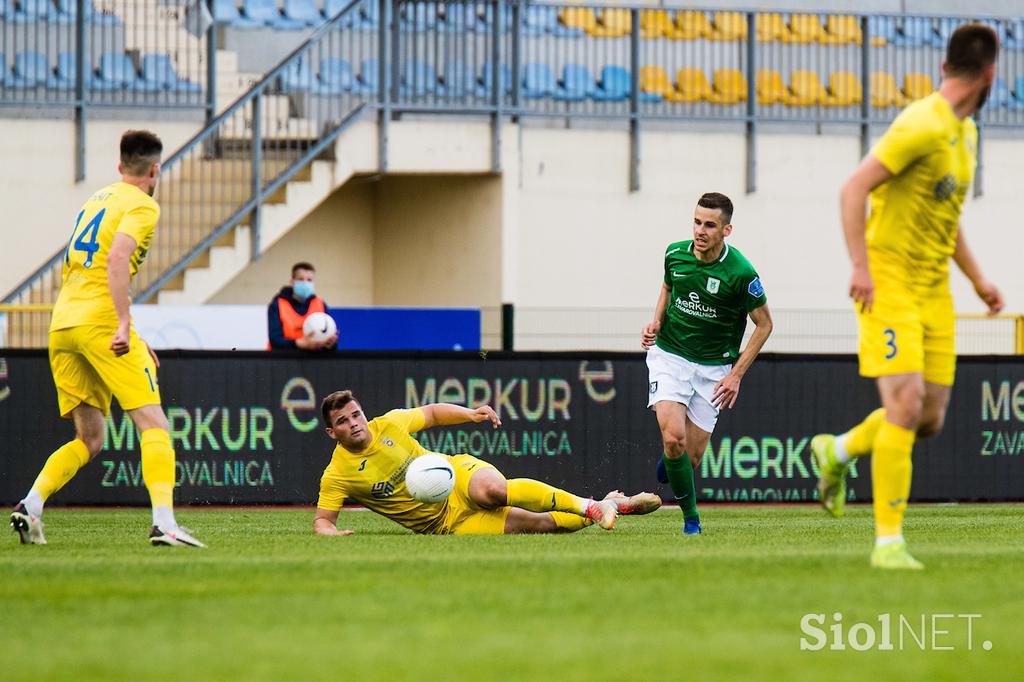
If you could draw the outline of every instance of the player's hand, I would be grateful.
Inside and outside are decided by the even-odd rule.
[[[143,341],[144,345],[145,345],[148,352],[154,363],[156,368],[160,368],[160,362],[158,356],[148,343],[148,342]]]
[[[647,324],[642,330],[641,339],[641,345],[644,350],[646,350],[653,346],[656,340],[658,332],[659,332],[661,323],[659,321]]]
[[[299,338],[295,339],[296,347],[301,350],[317,350],[321,347],[319,344],[304,337]]]
[[[485,421],[489,421],[493,424],[493,428],[497,428],[501,425],[501,421],[492,407],[488,405],[483,405],[473,410],[471,418],[474,423],[479,423]]]
[[[1002,311],[1005,305],[1003,297],[998,288],[992,283],[984,279],[980,279],[975,285],[975,291],[978,296],[988,307],[988,314],[995,315]]]
[[[716,408],[721,409],[727,408],[731,409],[734,405],[737,399],[739,391],[741,379],[730,372],[716,384],[712,394],[712,403]]]
[[[129,352],[130,327],[127,324],[123,326],[119,326],[112,339],[109,347],[117,357],[121,357]]]
[[[858,303],[862,312],[870,312],[873,306],[874,290],[873,281],[869,270],[866,266],[854,269],[850,280],[849,295],[854,301]]]
[[[336,331],[334,333],[323,341],[320,346],[321,349],[329,349],[333,347],[336,343],[338,339],[338,335]]]

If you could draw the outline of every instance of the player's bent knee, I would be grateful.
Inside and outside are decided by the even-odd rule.
[[[499,473],[489,469],[482,469],[471,477],[469,488],[469,496],[479,506],[486,509],[492,509],[506,506],[508,497],[507,482]]]
[[[102,450],[104,439],[103,433],[96,433],[91,433],[83,434],[79,433],[77,436],[86,446],[88,450],[90,460],[93,458]]]
[[[944,425],[945,415],[938,415],[925,418],[920,422],[917,431],[917,438],[928,438],[936,435],[941,432]]]
[[[685,438],[681,435],[670,434],[666,433],[663,437],[663,442],[665,454],[668,459],[676,459],[682,456],[686,449],[685,444]]]

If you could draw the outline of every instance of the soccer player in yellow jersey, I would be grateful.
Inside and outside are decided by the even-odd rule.
[[[619,514],[645,514],[660,508],[661,498],[649,492],[627,497],[615,490],[602,501],[582,498],[532,479],[506,479],[494,466],[468,454],[449,456],[456,477],[454,489],[447,499],[434,505],[413,500],[405,486],[405,474],[412,459],[428,453],[411,434],[433,426],[490,421],[496,429],[501,421],[489,405],[473,409],[451,404],[432,404],[412,409],[396,409],[369,421],[350,390],[332,392],[321,404],[327,435],[337,442],[332,458],[322,475],[313,530],[321,535],[348,535],[354,531],[336,528],[342,503],[347,497],[415,532],[427,534],[499,534],[573,532],[595,523],[610,531]]]
[[[944,77],[938,91],[905,108],[843,186],[841,193],[842,224],[853,267],[849,293],[856,303],[859,326],[859,363],[862,376],[876,378],[882,405],[852,430],[837,437],[822,433],[811,441],[820,472],[818,488],[822,505],[834,516],[842,516],[845,497],[845,476],[850,460],[871,454],[876,538],[870,565],[881,568],[920,569],[924,566],[908,553],[901,529],[911,484],[911,452],[916,438],[931,436],[941,431],[955,373],[955,319],[948,278],[948,261],[951,256],[993,315],[1003,308],[1002,294],[982,274],[959,225],[962,204],[974,176],[978,130],[971,117],[984,103],[994,79],[999,39],[990,27],[977,23],[961,25],[951,36],[943,66]],[[870,197],[870,217],[866,217],[865,205]]]
[[[161,210],[152,197],[159,177],[162,142],[149,131],[128,131],[121,137],[119,170],[122,179],[95,192],[78,212],[64,258],[62,287],[52,313],[48,351],[62,417],[73,419],[77,436],[51,454],[25,498],[12,510],[11,523],[23,544],[46,544],[41,518],[44,502],[61,488],[101,450],[104,441],[105,421],[113,395],[130,417],[140,434],[142,474],[152,502],[153,524],[149,541],[155,545],[202,547],[201,543],[176,524],[172,500],[175,483],[175,457],[159,393],[156,356],[136,334],[130,319],[130,281],[145,260]]]

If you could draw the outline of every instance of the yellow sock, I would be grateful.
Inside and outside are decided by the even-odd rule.
[[[90,458],[87,446],[82,440],[76,438],[62,446],[51,454],[36,479],[32,487],[33,491],[37,492],[44,501],[59,490],[88,462]]]
[[[862,422],[851,429],[843,436],[846,454],[851,458],[857,458],[871,454],[879,429],[884,421],[885,413],[884,408],[878,408],[867,416]]]
[[[142,468],[143,478],[151,499],[151,503],[154,509],[161,507],[173,508],[173,491],[175,484],[175,454],[171,444],[169,433],[165,429],[153,428],[142,432],[140,436]]]
[[[555,511],[549,513],[554,520],[560,531],[574,532],[590,525],[593,523],[591,519],[573,514]]]
[[[536,480],[519,478],[507,480],[507,504],[530,511],[539,512],[561,511],[580,516],[585,516],[587,500],[576,496]]]
[[[877,537],[902,535],[902,523],[911,484],[911,455],[915,437],[914,431],[884,421],[879,429],[874,443],[872,459],[872,469],[874,506]]]

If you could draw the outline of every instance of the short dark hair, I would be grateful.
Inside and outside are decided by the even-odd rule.
[[[733,205],[730,199],[726,195],[715,192],[709,192],[702,195],[696,205],[710,209],[719,209],[721,212],[722,226],[730,224],[733,213]]]
[[[316,273],[314,266],[308,262],[298,262],[292,266],[291,273],[291,278],[294,279],[296,274],[299,270],[306,270]]]
[[[331,418],[331,412],[342,408],[351,402],[358,402],[354,396],[351,390],[340,390],[332,393],[324,398],[321,408],[324,422],[327,427],[332,427]]]
[[[948,76],[955,77],[961,76],[972,77],[980,75],[985,69],[996,61],[999,47],[997,34],[991,26],[977,22],[960,25],[952,34],[947,47],[946,60],[946,72]]]
[[[120,160],[124,175],[135,177],[140,177],[146,174],[154,163],[159,163],[163,148],[160,138],[152,132],[144,130],[128,130],[122,136],[120,143]]]

